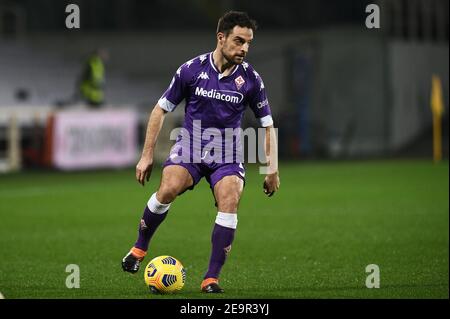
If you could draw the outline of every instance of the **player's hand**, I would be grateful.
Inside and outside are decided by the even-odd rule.
[[[280,183],[279,177],[277,172],[275,173],[266,175],[263,185],[263,187],[264,193],[270,197],[279,189]]]
[[[136,167],[136,178],[139,183],[143,186],[145,185],[145,181],[149,181],[149,179],[151,175],[153,164],[153,158],[149,157],[141,157]]]

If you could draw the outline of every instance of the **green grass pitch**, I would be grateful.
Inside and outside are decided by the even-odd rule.
[[[449,298],[449,168],[448,161],[435,165],[430,161],[393,160],[385,161],[283,163],[280,168],[282,188],[273,198],[267,198],[262,191],[262,177],[255,166],[247,166],[247,183],[239,210],[239,223],[231,253],[221,275],[221,284],[227,293],[207,298]],[[210,237],[216,213],[209,187],[204,178],[194,191],[187,192],[175,201],[166,220],[153,238],[146,261],[155,256],[166,254],[179,258],[187,270],[186,285],[178,295],[160,296],[151,295],[144,285],[143,268],[135,276],[121,271],[120,261],[135,240],[143,207],[159,183],[160,170],[155,169],[150,183],[142,188],[134,179],[134,170],[127,170],[73,173],[49,172],[27,172],[0,176],[0,291],[8,298],[206,298],[198,289],[207,266],[210,250]],[[65,288],[67,264],[77,264],[80,268],[81,287],[76,289]],[[380,269],[380,289],[367,289],[365,267],[376,263]]]

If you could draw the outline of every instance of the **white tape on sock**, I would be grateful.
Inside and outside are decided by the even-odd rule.
[[[237,228],[237,221],[238,223],[237,214],[235,213],[228,213],[218,212],[215,222],[215,223],[224,227],[235,229]]]
[[[171,203],[165,204],[160,203],[157,199],[156,197],[156,193],[154,193],[150,198],[147,204],[147,206],[151,212],[152,212],[156,214],[163,214],[169,210]]]

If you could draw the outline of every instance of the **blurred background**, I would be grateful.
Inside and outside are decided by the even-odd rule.
[[[280,158],[285,159],[330,159],[408,157],[433,158],[432,75],[440,81],[443,113],[434,121],[442,123],[435,133],[434,143],[441,145],[440,157],[448,158],[448,43],[449,37],[448,0],[352,0],[330,1],[323,0],[277,1],[222,0],[218,1],[196,0],[189,1],[97,0],[60,1],[56,0],[0,0],[0,166],[3,171],[46,166],[70,169],[109,166],[132,166],[139,156],[149,112],[167,87],[177,67],[191,58],[216,48],[215,30],[218,18],[229,9],[246,11],[260,24],[248,60],[262,76],[265,82],[279,134]],[[158,144],[157,160],[164,160],[170,147],[169,132],[181,123],[185,109],[181,106],[168,117]],[[381,28],[368,29],[365,24],[367,16],[366,5],[376,3],[381,11]],[[80,12],[80,28],[67,29],[66,24],[66,6],[72,3],[78,5]],[[247,112],[243,127],[257,124],[251,112]],[[73,162],[78,153],[81,163]]]
[[[143,188],[135,181],[135,166],[140,155],[150,111],[167,88],[178,67],[190,59],[215,49],[217,19],[230,9],[247,11],[260,24],[247,59],[263,77],[278,131],[281,189],[270,199],[262,193],[262,178],[255,164],[246,166],[246,190],[239,207],[239,233],[221,279],[230,298],[447,298],[449,294],[449,171],[448,160],[449,0],[269,0],[261,1],[239,0],[0,0],[0,257],[0,284],[0,292],[7,298],[149,298],[141,276],[125,276],[119,263],[134,241],[143,207],[160,182],[161,165],[155,165],[151,180]],[[186,286],[178,298],[202,298],[198,289],[210,251],[210,230],[217,214],[208,184],[204,181],[172,203],[170,216],[152,241],[149,256],[174,255],[188,270]],[[154,157],[159,164],[166,158],[172,143],[168,134],[183,121],[184,103],[166,117]],[[66,268],[70,263],[81,266],[81,289],[66,289]],[[366,289],[368,264],[380,265],[382,289]],[[366,28],[367,6],[372,3],[380,7],[380,28]],[[81,12],[79,28],[66,28],[66,24],[77,26],[68,4],[76,4]],[[259,126],[251,111],[246,111],[243,127]]]

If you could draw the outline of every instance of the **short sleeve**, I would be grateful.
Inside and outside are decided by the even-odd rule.
[[[249,105],[255,115],[255,117],[259,120],[262,127],[267,127],[273,125],[273,120],[272,118],[270,106],[263,81],[257,72],[253,71],[255,78],[254,84],[251,90],[249,102]]]
[[[158,101],[159,106],[163,109],[168,112],[174,111],[178,104],[180,104],[186,96],[189,80],[190,82],[189,70],[184,65],[180,66],[173,77],[170,84],[168,88],[161,97]]]

